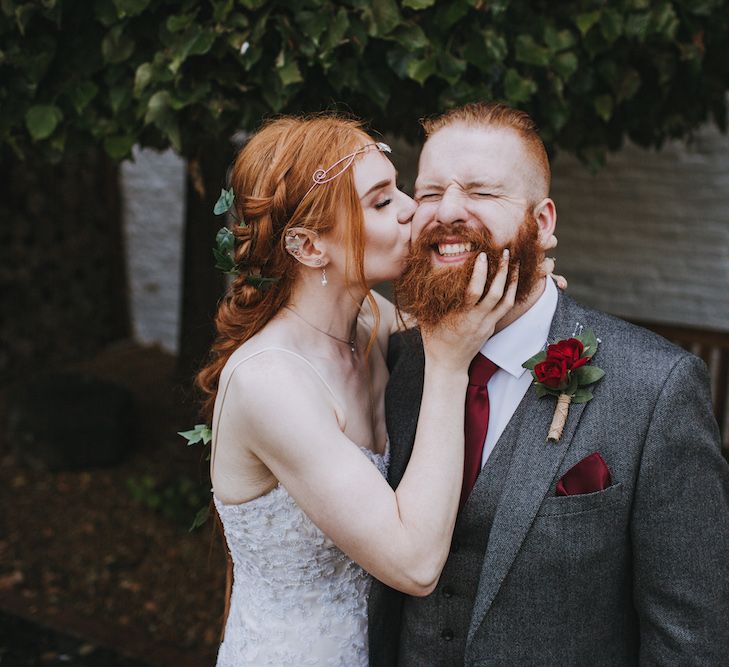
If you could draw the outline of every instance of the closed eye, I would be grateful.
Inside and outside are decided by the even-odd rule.
[[[441,193],[428,193],[417,196],[417,200],[420,201],[428,200],[433,201],[441,197]]]
[[[389,205],[392,201],[392,199],[388,198],[374,205],[374,208],[378,210],[382,209]]]

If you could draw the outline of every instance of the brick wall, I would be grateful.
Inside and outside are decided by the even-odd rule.
[[[609,158],[606,168],[593,177],[575,158],[560,154],[555,161],[552,194],[558,209],[558,269],[570,280],[570,293],[577,299],[606,311],[626,317],[658,322],[686,324],[729,331],[729,138],[711,127],[700,130],[693,142],[668,144],[659,153],[629,146]]]

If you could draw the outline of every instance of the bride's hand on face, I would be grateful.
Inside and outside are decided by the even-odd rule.
[[[491,285],[483,298],[488,272],[488,261],[485,253],[481,253],[475,263],[472,275],[467,290],[467,310],[452,316],[442,323],[428,330],[421,330],[426,358],[430,361],[454,371],[462,371],[467,370],[473,358],[485,342],[493,334],[496,324],[514,307],[518,280],[518,265],[509,273],[508,251],[505,251],[499,261],[499,266]]]
[[[568,282],[564,276],[554,273],[556,259],[553,257],[545,256],[541,266],[542,273],[546,276],[550,276],[555,280],[558,287],[563,290],[566,290],[568,286]],[[558,243],[557,237],[552,234],[543,248],[545,252],[556,247]]]

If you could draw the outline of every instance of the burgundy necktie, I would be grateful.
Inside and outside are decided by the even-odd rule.
[[[466,395],[465,412],[465,449],[463,482],[459,510],[463,507],[475,483],[480,470],[484,444],[488,428],[489,416],[489,400],[487,383],[499,367],[479,352],[470,364],[469,371],[469,382]]]

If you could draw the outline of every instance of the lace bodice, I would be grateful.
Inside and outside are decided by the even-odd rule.
[[[217,667],[241,667],[251,665],[326,665],[346,667],[366,667],[368,663],[367,638],[367,600],[370,584],[369,575],[337,548],[331,540],[319,530],[282,486],[278,485],[270,492],[249,502],[236,505],[224,505],[214,496],[234,565],[234,575],[230,609],[223,642],[218,653]],[[363,452],[385,475],[390,451],[383,456],[362,448]]]

